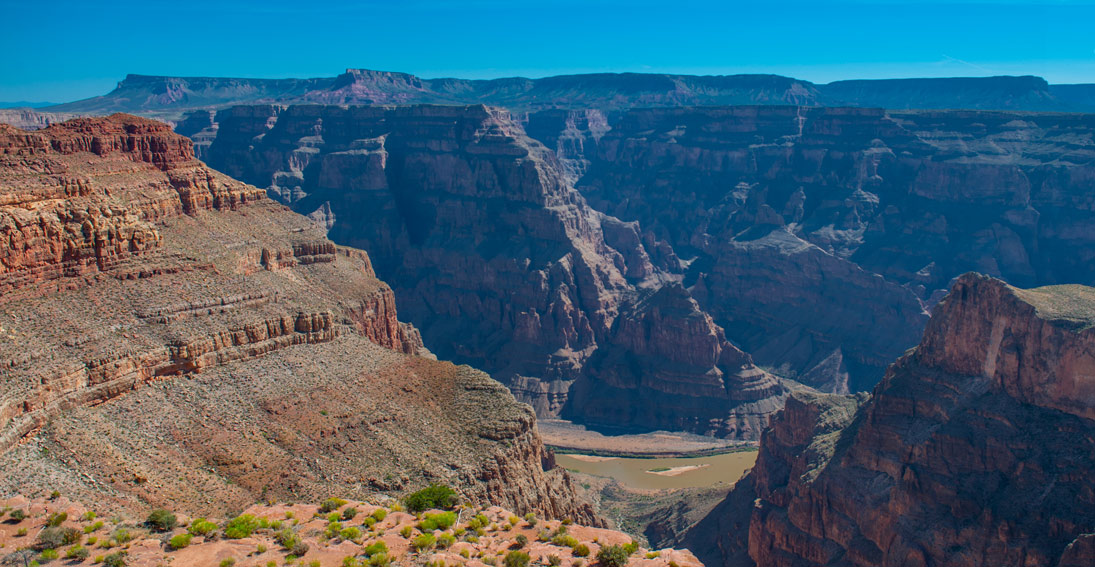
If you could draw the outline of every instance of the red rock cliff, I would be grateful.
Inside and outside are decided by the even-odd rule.
[[[793,396],[763,435],[759,459],[750,476],[757,501],[752,510],[747,546],[749,555],[759,566],[872,566],[1077,565],[1091,559],[1090,533],[1095,529],[1095,493],[1087,475],[1095,457],[1095,400],[1091,369],[1095,359],[1095,288],[1062,285],[1021,291],[992,278],[971,274],[961,277],[936,309],[920,345],[893,365],[868,402],[836,396]],[[722,534],[727,558],[733,555],[731,534]]]

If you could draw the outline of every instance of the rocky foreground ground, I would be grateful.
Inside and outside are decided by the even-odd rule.
[[[626,564],[635,567],[703,567],[690,551],[670,549],[652,550],[640,548],[623,532],[572,524],[569,520],[541,520],[532,514],[522,517],[500,507],[478,508],[459,506],[451,512],[431,510],[413,515],[389,497],[381,504],[331,499],[319,504],[273,504],[252,506],[235,518],[210,519],[175,516],[175,526],[160,530],[146,522],[120,517],[102,517],[65,497],[29,499],[21,496],[0,501],[0,565],[58,564],[195,567],[216,566],[366,566],[412,565],[485,567],[490,566],[523,567],[520,563],[569,567],[609,563],[597,560],[601,549],[619,545],[627,554]]]

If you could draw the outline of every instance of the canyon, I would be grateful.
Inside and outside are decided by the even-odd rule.
[[[754,440],[769,414],[779,408],[788,388],[778,379],[755,366],[748,355],[735,346],[679,283],[682,268],[668,246],[637,227],[592,210],[574,189],[555,154],[528,136],[507,112],[482,106],[348,107],[316,106],[241,106],[216,113],[217,135],[203,152],[211,167],[258,185],[319,224],[336,243],[367,249],[380,276],[391,284],[402,312],[421,329],[426,344],[441,357],[479,367],[509,386],[517,398],[533,405],[541,417],[565,417],[603,426],[675,429]]]
[[[894,363],[870,396],[794,393],[763,434],[757,465],[691,537],[707,542],[708,564],[782,566],[1089,565],[1093,560],[1091,540],[1095,519],[1091,512],[1095,494],[1088,479],[1095,442],[1095,387],[1091,380],[1095,317],[1095,289],[1074,284],[1022,290],[981,274],[961,276],[936,309],[919,345]]]
[[[192,143],[161,122],[125,115],[71,120],[31,132],[0,124],[0,368],[0,491],[35,496],[57,490],[97,510],[131,512],[164,505],[185,513],[227,513],[266,499],[321,499],[333,493],[352,495],[399,494],[435,481],[450,484],[470,503],[491,504],[599,525],[602,521],[576,497],[568,474],[557,468],[537,433],[534,413],[483,372],[433,359],[415,328],[399,321],[392,289],[377,278],[367,253],[333,244],[319,226],[268,198],[266,191],[224,176],[193,158]]]

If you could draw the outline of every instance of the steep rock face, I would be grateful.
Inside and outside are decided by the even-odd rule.
[[[117,114],[109,118],[73,120],[34,132],[0,128],[0,283],[0,382],[0,492],[60,489],[97,505],[130,510],[168,504],[181,511],[236,510],[270,494],[287,499],[314,499],[337,493],[401,492],[435,481],[451,483],[471,500],[598,522],[587,505],[578,502],[565,472],[555,468],[538,435],[532,410],[515,402],[506,389],[479,371],[412,355],[423,350],[417,330],[398,321],[391,289],[376,278],[366,253],[335,246],[313,222],[266,198],[263,191],[215,172],[193,158],[189,141],[158,122]]]
[[[589,163],[577,186],[595,209],[639,225],[670,245],[689,266],[685,283],[731,338],[765,365],[780,366],[803,382],[836,392],[871,388],[888,362],[914,344],[927,319],[926,311],[958,274],[975,269],[1023,286],[1095,281],[1093,232],[1086,229],[1095,213],[1086,190],[1094,174],[1093,116],[945,111],[905,113],[872,109],[767,107],[634,110],[625,115],[597,140],[594,153],[576,157]]]
[[[759,566],[1077,565],[1091,558],[1090,534],[1095,530],[1095,492],[1087,478],[1095,451],[1095,392],[1090,365],[1095,364],[1095,288],[1059,285],[1022,291],[986,276],[963,275],[936,309],[920,346],[896,362],[865,404],[859,399],[794,395],[763,436],[760,457],[751,474],[757,500],[750,521],[748,553]],[[733,536],[725,535],[724,549],[733,550]]]
[[[393,284],[400,307],[422,330],[426,341],[441,357],[467,362],[490,372],[509,385],[517,397],[534,405],[541,416],[567,412],[576,418],[603,420],[623,426],[651,426],[649,403],[610,416],[586,411],[594,393],[617,387],[588,369],[592,355],[620,349],[620,356],[653,357],[652,346],[674,353],[704,348],[738,353],[719,362],[718,355],[691,362],[661,376],[656,391],[674,390],[692,401],[680,407],[709,404],[722,420],[738,421],[726,409],[738,402],[754,402],[782,396],[784,389],[729,343],[699,348],[689,341],[719,334],[702,314],[702,333],[678,321],[687,332],[660,335],[667,343],[622,340],[630,331],[614,330],[623,312],[639,318],[649,292],[679,278],[680,266],[671,249],[637,226],[592,211],[572,187],[554,154],[531,139],[506,113],[482,107],[425,107],[391,108],[299,106],[291,107],[237,107],[218,114],[219,134],[208,150],[211,165],[269,188],[270,192],[326,226],[334,241],[368,250],[383,278]],[[566,410],[569,386],[577,380],[586,382],[578,391],[591,397]],[[756,435],[754,430],[713,423],[709,428],[731,435]],[[650,380],[630,383],[636,400],[652,390]],[[668,410],[659,422],[679,422],[685,418]],[[672,311],[660,318],[691,317],[692,310]],[[750,410],[749,423],[756,424],[764,410]],[[692,420],[693,428],[708,431],[707,420]],[[721,392],[718,398],[705,397],[713,389]]]

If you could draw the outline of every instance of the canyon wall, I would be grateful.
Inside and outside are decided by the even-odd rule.
[[[1095,449],[1095,288],[1067,285],[1021,290],[984,275],[964,274],[936,307],[919,347],[897,360],[867,401],[863,393],[856,397],[795,393],[765,431],[757,464],[745,480],[727,502],[756,502],[735,510],[750,517],[747,543],[738,533],[722,530],[717,541],[726,565],[743,565],[743,544],[751,560],[760,566],[869,566],[1080,565],[1092,562],[1091,532],[1095,531],[1095,493],[1088,478]]]
[[[221,111],[216,115],[217,136],[205,152],[212,167],[260,186],[326,228],[333,241],[367,250],[380,276],[392,285],[402,312],[421,329],[427,345],[441,357],[481,367],[510,386],[517,398],[533,404],[540,415],[569,417],[593,424],[650,428],[669,427],[754,439],[769,413],[779,407],[786,390],[776,379],[755,367],[680,286],[664,289],[681,279],[682,266],[670,247],[633,222],[626,223],[592,210],[569,183],[578,171],[563,164],[555,153],[529,137],[507,112],[483,107],[428,107],[248,106]],[[591,114],[595,130],[600,117]]]
[[[398,495],[432,481],[453,484],[468,500],[598,523],[589,506],[578,502],[571,481],[539,439],[531,409],[515,402],[507,390],[482,372],[425,357],[419,331],[398,320],[392,289],[377,279],[367,253],[334,245],[314,222],[267,198],[264,190],[230,179],[194,159],[190,141],[160,122],[116,114],[108,118],[78,119],[30,132],[0,125],[0,382],[0,492],[59,490],[106,509],[138,510],[167,505],[181,512],[226,513],[266,498],[317,500],[334,493],[363,496],[380,491]]]
[[[1095,282],[1095,206],[1089,190],[1095,177],[1095,116],[946,111],[903,112],[847,108],[734,107],[632,110],[611,123],[611,130],[580,128],[582,116],[570,116],[569,121],[529,116],[534,131],[583,172],[577,186],[594,209],[638,225],[669,245],[687,266],[684,284],[733,341],[763,364],[828,392],[870,389],[888,363],[914,344],[928,319],[927,311],[955,277],[968,270],[984,272],[1022,286]]]

